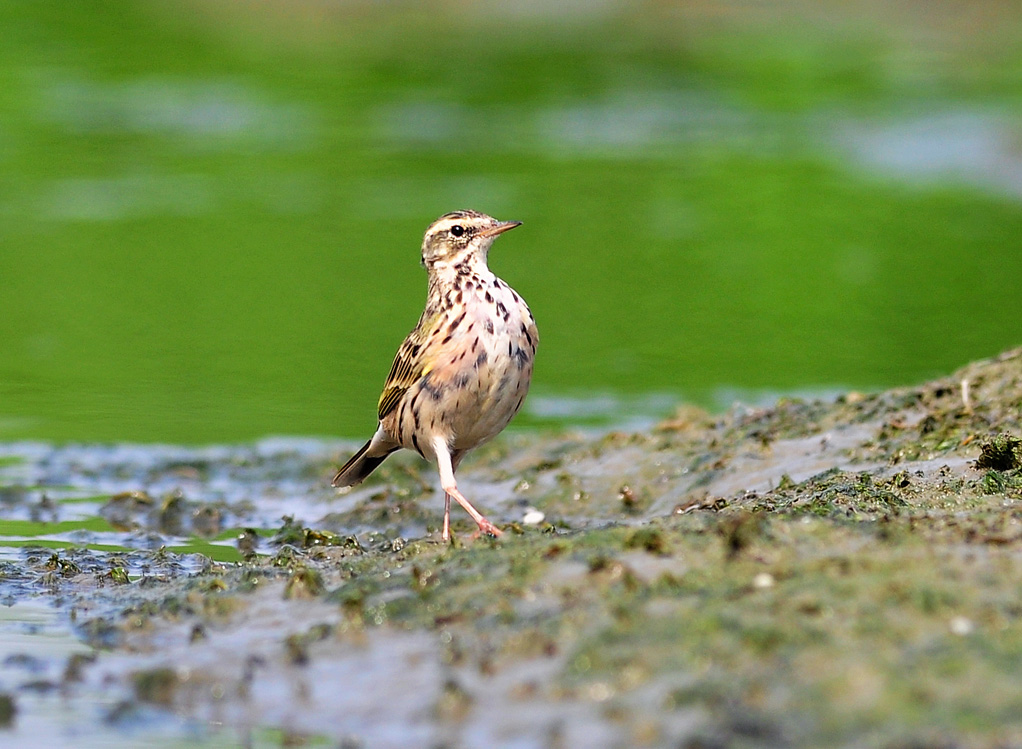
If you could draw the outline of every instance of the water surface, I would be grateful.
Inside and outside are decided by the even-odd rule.
[[[186,2],[155,6],[88,1],[58,11],[36,4],[7,4],[0,12],[5,41],[0,57],[0,440],[232,442],[271,434],[361,436],[373,428],[376,399],[396,347],[417,319],[426,292],[417,252],[425,226],[440,213],[466,206],[525,223],[494,246],[492,266],[530,301],[542,332],[533,396],[519,426],[661,416],[682,399],[713,407],[782,393],[877,387],[919,381],[1019,343],[1016,288],[1022,276],[1018,84],[1009,76],[1019,23],[993,15],[953,38],[935,32],[928,48],[907,32],[922,18],[902,19],[903,29],[836,13],[833,20],[631,9],[614,3],[552,15],[537,8],[508,16],[486,3],[467,10],[440,5],[431,13],[346,3],[284,12],[273,2],[221,12]],[[813,30],[805,39],[788,30],[800,23]]]

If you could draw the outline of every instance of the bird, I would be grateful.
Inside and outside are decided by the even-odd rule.
[[[500,221],[478,211],[460,210],[442,215],[425,230],[421,251],[428,278],[426,305],[418,323],[399,347],[378,402],[378,430],[333,477],[333,487],[354,487],[371,474],[390,454],[402,448],[412,450],[437,466],[445,499],[442,540],[450,542],[450,504],[452,498],[474,519],[479,533],[499,537],[503,532],[483,516],[458,489],[455,473],[466,453],[497,436],[520,410],[529,389],[539,337],[534,316],[522,297],[488,268],[488,252],[498,236],[521,225],[520,221]]]

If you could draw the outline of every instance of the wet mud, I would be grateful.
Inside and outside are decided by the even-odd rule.
[[[832,401],[783,400],[768,408],[735,407],[719,416],[686,407],[646,432],[507,435],[468,458],[459,473],[463,492],[506,532],[500,540],[473,537],[473,523],[455,508],[454,544],[440,543],[442,498],[432,469],[409,455],[394,456],[364,485],[340,495],[328,479],[354,444],[282,439],[245,446],[57,446],[26,442],[0,446],[0,744],[32,745],[44,740],[76,744],[411,746],[1013,746],[1022,737],[1022,352],[1017,349],[927,384],[872,394],[846,393]]]

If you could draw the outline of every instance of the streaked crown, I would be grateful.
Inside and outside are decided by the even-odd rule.
[[[462,210],[445,214],[432,223],[425,233],[422,248],[422,260],[424,265],[429,266],[439,263],[457,263],[473,254],[479,254],[484,259],[495,238],[500,234],[519,225],[521,221],[502,222],[488,215],[469,210]]]

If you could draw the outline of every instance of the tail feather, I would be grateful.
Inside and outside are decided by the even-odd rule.
[[[332,481],[332,487],[348,487],[357,485],[370,475],[396,448],[388,450],[381,455],[369,455],[368,452],[373,443],[372,438],[337,472]]]

